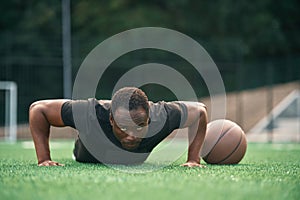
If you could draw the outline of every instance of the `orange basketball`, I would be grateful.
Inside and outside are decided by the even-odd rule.
[[[233,122],[229,120],[225,120],[217,120],[210,122],[207,126],[207,130],[203,146],[201,150],[200,155],[206,163],[211,164],[236,164],[240,162],[246,153],[247,145],[246,135],[240,126]]]

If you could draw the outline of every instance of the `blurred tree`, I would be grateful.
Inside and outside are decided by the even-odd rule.
[[[247,83],[247,87],[263,85],[264,73],[263,64],[256,64],[257,61],[273,59],[267,63],[277,62],[279,58],[281,63],[286,63],[285,59],[289,60],[290,69],[285,79],[275,77],[274,80],[287,81],[297,79],[298,59],[291,60],[300,53],[300,11],[300,0],[288,0],[284,1],[278,0],[204,0],[200,1],[192,0],[154,0],[150,1],[142,0],[90,0],[86,1],[72,0],[71,4],[73,67],[74,77],[80,64],[89,51],[106,38],[123,31],[134,28],[150,26],[170,28],[186,34],[199,41],[213,57],[224,76],[225,84],[229,90],[235,89],[232,72],[236,72],[242,59],[244,71],[252,79]],[[23,115],[32,101],[37,99],[62,97],[62,59],[61,36],[61,0],[48,1],[44,0],[13,0],[2,2],[0,8],[1,15],[0,22],[0,58],[0,80],[15,80],[19,86],[20,95],[22,99],[19,106]],[[143,55],[139,54],[139,59],[146,59],[151,60],[152,56],[167,59],[169,55],[152,53]],[[274,64],[275,75],[280,77],[285,70]],[[134,54],[131,58],[137,58]]]

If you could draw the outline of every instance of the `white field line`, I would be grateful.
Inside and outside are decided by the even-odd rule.
[[[50,141],[50,148],[53,149],[72,149],[73,147],[73,143],[71,142],[62,142]],[[22,148],[27,149],[33,149],[35,148],[34,145],[33,141],[24,141],[20,143],[22,144]]]
[[[265,129],[269,122],[269,119],[272,117],[274,119],[278,117],[295,99],[300,98],[300,91],[298,90],[294,90],[286,97],[266,116],[255,125],[248,133],[259,133],[263,131]]]

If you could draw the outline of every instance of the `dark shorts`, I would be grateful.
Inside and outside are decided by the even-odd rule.
[[[75,142],[75,146],[73,151],[73,155],[74,155],[76,161],[80,162],[89,163],[101,163],[94,157],[93,157],[85,147],[82,142],[78,137]]]

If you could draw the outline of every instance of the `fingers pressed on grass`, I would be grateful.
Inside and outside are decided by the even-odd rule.
[[[39,166],[63,166],[65,165],[60,163],[53,161],[48,160],[43,162],[39,164],[37,165]]]
[[[189,167],[189,168],[193,167],[206,168],[206,166],[201,164],[195,163],[185,163],[181,165],[181,166],[185,167]]]

